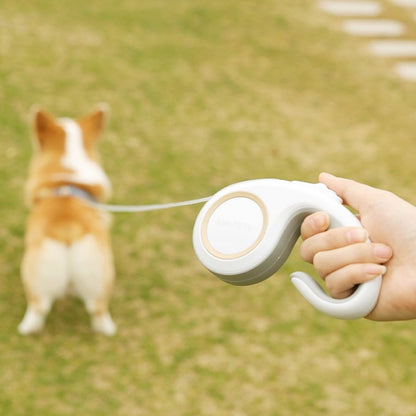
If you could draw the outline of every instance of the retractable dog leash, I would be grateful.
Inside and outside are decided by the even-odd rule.
[[[133,213],[151,211],[167,209],[184,206],[199,204],[208,201],[211,197],[202,198],[184,201],[161,204],[135,205],[124,205],[98,204],[94,204],[98,207],[107,211],[117,213]]]
[[[362,226],[356,216],[343,206],[341,199],[323,184],[314,184],[296,181],[291,182],[277,179],[257,179],[233,184],[224,188],[211,197],[173,203],[135,206],[99,205],[102,209],[114,212],[141,212],[196,204],[205,202],[196,219],[193,231],[193,246],[198,259],[208,270],[227,283],[240,286],[249,285],[263,281],[276,272],[288,258],[300,234],[300,227],[305,217],[313,212],[326,211],[330,216],[332,228],[344,226]],[[372,311],[378,299],[381,285],[381,276],[358,286],[352,295],[344,299],[335,299],[327,295],[318,283],[308,274],[301,272],[295,272],[290,275],[291,281],[304,298],[318,310],[333,317],[341,319],[355,319],[363,317]]]

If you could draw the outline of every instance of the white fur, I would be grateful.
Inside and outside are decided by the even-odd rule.
[[[103,251],[103,247],[99,246],[95,238],[91,235],[87,235],[75,242],[70,246],[68,254],[70,279],[71,285],[75,293],[84,301],[86,308],[91,315],[93,329],[108,335],[113,335],[116,331],[116,326],[108,313],[97,315],[96,310],[97,304],[102,298],[106,296],[104,292],[112,279],[113,270],[112,261],[112,255],[110,250]]]
[[[89,158],[85,150],[83,143],[82,131],[79,125],[74,120],[67,118],[63,118],[59,119],[59,125],[63,128],[66,134],[65,143],[65,153],[61,160],[62,166],[72,170],[74,172],[69,177],[65,174],[65,179],[70,179],[71,181],[88,185],[102,185],[106,190],[110,190],[110,183],[108,178],[100,165]]]
[[[30,291],[34,297],[39,301],[35,306],[29,304],[25,315],[18,329],[21,334],[26,334],[38,331],[43,328],[45,319],[51,307],[54,300],[64,295],[67,289],[69,280],[67,263],[66,246],[62,243],[49,239],[45,239],[41,247],[36,249],[31,249],[25,252],[22,265],[22,277],[27,287],[30,287]]]
[[[106,253],[92,235],[87,235],[69,246],[51,239],[45,239],[40,248],[27,251],[24,256],[22,270],[24,280],[30,291],[40,302],[36,305],[29,305],[23,320],[19,326],[19,333],[26,334],[39,331],[43,328],[45,319],[54,301],[58,298],[70,293],[78,295],[84,302],[88,311],[91,315],[93,329],[107,335],[113,335],[116,331],[116,327],[108,312],[102,313],[97,313],[97,308],[105,295],[104,290],[111,280],[113,271],[111,257],[111,252]]]
[[[25,254],[23,261],[23,277],[25,281],[29,280],[35,294],[42,298],[49,299],[55,299],[64,296],[66,293],[69,281],[67,251],[67,247],[64,243],[56,241],[52,239],[46,238],[40,247],[28,250]],[[36,279],[33,279],[29,276],[36,276]]]

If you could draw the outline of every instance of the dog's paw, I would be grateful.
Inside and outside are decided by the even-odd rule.
[[[93,317],[92,322],[92,327],[94,331],[103,334],[107,336],[111,336],[115,335],[117,330],[116,326],[111,317],[109,313],[107,313],[100,316]]]
[[[44,316],[32,310],[28,309],[22,321],[18,327],[18,332],[22,335],[27,335],[38,332],[43,329],[44,323]]]

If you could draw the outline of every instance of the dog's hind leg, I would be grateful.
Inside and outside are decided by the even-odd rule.
[[[110,247],[106,244],[101,243],[91,234],[86,236],[71,245],[71,281],[76,292],[84,302],[86,308],[91,317],[91,322],[93,330],[108,336],[113,336],[116,332],[116,326],[113,321],[109,312],[108,307],[113,285],[114,277],[114,270],[112,253]]]
[[[27,308],[23,319],[18,327],[19,334],[26,335],[33,333],[38,332],[43,329],[45,320],[48,313],[51,307],[51,302],[43,302],[35,301],[37,302],[29,303]]]
[[[111,336],[115,334],[117,329],[115,324],[108,310],[108,299],[97,299],[90,301],[86,302],[86,307],[91,317],[91,324],[94,331],[104,334],[104,335]]]
[[[39,331],[43,328],[46,317],[50,310],[55,299],[63,295],[67,288],[68,282],[67,259],[67,249],[65,245],[59,242],[49,239],[45,239],[39,247],[28,249],[25,253],[22,264],[21,272],[28,305],[26,312],[22,321],[18,326],[18,330],[21,334],[25,335]]]

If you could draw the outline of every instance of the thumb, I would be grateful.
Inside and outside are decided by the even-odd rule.
[[[321,173],[319,176],[319,181],[335,192],[339,197],[343,199],[344,203],[350,206],[359,212],[366,206],[368,201],[371,200],[371,195],[376,189],[367,185],[348,179],[342,178],[326,173]]]

